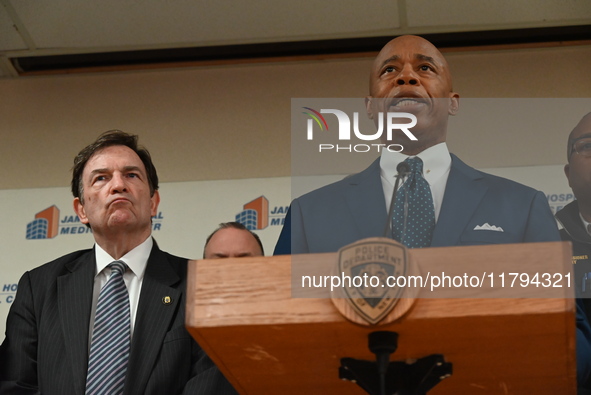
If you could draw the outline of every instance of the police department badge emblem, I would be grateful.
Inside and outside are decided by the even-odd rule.
[[[402,297],[405,287],[398,286],[396,279],[406,277],[409,272],[409,262],[406,248],[395,240],[384,238],[373,238],[362,240],[344,247],[338,251],[337,275],[341,277],[342,292],[341,297],[347,299],[348,303],[361,318],[368,323],[374,325],[378,323],[388,315]]]

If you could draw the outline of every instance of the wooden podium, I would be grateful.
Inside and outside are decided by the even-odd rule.
[[[240,394],[366,394],[357,384],[337,378],[341,358],[348,357],[367,360],[375,360],[367,345],[367,335],[374,331],[393,331],[399,334],[398,349],[391,357],[392,361],[406,361],[441,353],[453,366],[453,374],[438,384],[429,394],[576,394],[575,307],[571,288],[552,288],[552,293],[529,289],[475,290],[474,296],[424,297],[419,294],[408,312],[391,324],[368,326],[352,323],[339,313],[330,298],[292,298],[292,256],[269,257],[190,261],[187,296],[187,328]],[[417,249],[408,251],[413,264],[418,264],[422,273],[455,270],[459,273],[479,265],[495,268],[494,277],[506,272],[570,273],[571,249],[569,242]],[[335,260],[336,254],[293,255],[313,266],[321,266]],[[523,292],[522,297],[507,296],[504,291]]]

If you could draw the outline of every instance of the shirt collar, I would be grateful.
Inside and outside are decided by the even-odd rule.
[[[583,226],[586,232],[591,236],[591,234],[590,227],[591,223],[585,220],[580,212],[579,211],[579,216],[583,224]]]
[[[423,162],[423,176],[431,186],[432,184],[448,172],[451,167],[451,157],[449,151],[445,142],[443,142],[428,148],[417,155]],[[396,168],[399,163],[410,157],[410,156],[397,152],[392,152],[386,149],[382,151],[380,161],[381,175],[394,185],[395,178],[397,174]]]
[[[118,260],[125,262],[138,279],[142,279],[145,272],[146,265],[153,246],[153,240],[150,235],[144,242],[137,246]],[[95,254],[97,266],[97,275],[103,271],[109,264],[116,260],[112,257],[95,242]]]

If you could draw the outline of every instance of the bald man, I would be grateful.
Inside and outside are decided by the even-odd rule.
[[[583,303],[587,319],[591,318],[591,176],[591,112],[583,117],[569,135],[567,143],[567,163],[563,169],[576,199],[556,213],[556,217],[563,227],[560,231],[563,240],[572,242],[573,250],[572,259],[574,266],[576,294],[580,297],[579,303]],[[591,394],[591,377],[588,377],[586,386]]]
[[[591,318],[591,259],[591,135],[591,112],[584,116],[570,133],[567,144],[567,163],[563,169],[576,199],[556,213],[556,217],[564,228],[560,231],[562,239],[573,242],[573,262],[575,266],[577,292],[585,298],[587,316]]]
[[[221,224],[207,239],[204,247],[203,258],[208,259],[263,256],[264,252],[263,246],[261,241],[257,234],[251,231],[239,222],[227,222]]]
[[[275,254],[334,252],[346,245],[364,238],[385,236],[385,224],[390,220],[389,209],[393,193],[398,164],[410,158],[420,158],[422,165],[422,178],[426,181],[431,192],[433,216],[432,231],[424,246],[448,246],[553,241],[560,240],[557,227],[544,194],[512,181],[477,171],[449,152],[446,142],[449,117],[459,112],[461,96],[453,90],[451,74],[446,60],[437,48],[428,41],[418,36],[401,36],[390,41],[380,52],[374,62],[370,73],[369,94],[366,98],[367,113],[377,124],[380,116],[388,112],[406,112],[416,116],[418,124],[410,130],[418,140],[410,140],[404,133],[393,133],[389,141],[383,133],[382,143],[403,145],[402,153],[383,150],[380,158],[364,171],[295,199],[292,203],[275,250]],[[406,240],[387,234],[406,245]]]
[[[384,236],[385,223],[390,220],[389,211],[396,215],[396,210],[388,210],[394,187],[398,164],[411,158],[419,157],[423,166],[421,177],[427,181],[431,194],[435,220],[433,232],[426,246],[433,247],[555,241],[561,240],[556,223],[543,193],[512,181],[481,172],[467,165],[454,155],[449,153],[446,143],[448,119],[459,111],[460,96],[453,91],[451,74],[446,60],[437,48],[428,41],[418,36],[400,36],[390,41],[376,57],[370,75],[369,94],[366,98],[367,115],[378,123],[380,114],[388,112],[406,112],[416,115],[417,125],[410,130],[418,140],[410,140],[403,133],[392,133],[392,140],[382,139],[382,143],[403,145],[402,153],[383,150],[381,156],[362,172],[316,190],[293,200],[287,215],[274,254],[289,254],[334,252],[346,245],[365,238]],[[585,393],[590,381],[591,359],[590,329],[578,299],[577,308],[577,370],[580,393]],[[571,158],[571,183],[572,187],[573,162]]]

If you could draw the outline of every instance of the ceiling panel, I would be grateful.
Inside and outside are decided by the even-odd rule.
[[[185,46],[195,46],[280,41],[290,41],[311,39],[368,36],[399,27],[396,1],[371,1],[313,0],[291,1],[263,0],[252,1],[226,0],[168,0],[136,1],[104,0],[100,1],[82,0],[12,0],[12,5],[38,48],[99,48]]]
[[[13,22],[8,13],[5,7],[2,7],[0,3],[0,51],[5,50],[19,50],[27,48],[24,42],[13,25]]]
[[[505,25],[509,27],[520,26],[526,27],[537,26],[562,25],[588,23],[591,19],[591,0],[497,0],[493,1],[453,0],[440,1],[426,0],[413,0],[407,2],[407,11],[409,26],[421,27],[428,26],[435,26],[451,28],[457,31],[468,30],[460,28],[462,25],[473,29],[473,26],[480,25],[482,30]]]
[[[591,0],[334,0],[23,0],[0,0],[0,56],[5,58],[0,65],[0,78],[57,70],[146,65],[157,63],[228,60],[375,51],[390,37],[403,34],[439,35],[438,39],[448,46],[477,46],[497,44],[591,40],[591,31],[582,30],[591,24]],[[465,32],[481,32],[477,36]]]

